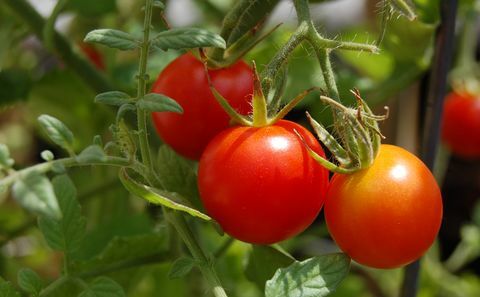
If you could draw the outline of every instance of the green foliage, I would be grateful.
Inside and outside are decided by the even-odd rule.
[[[68,8],[84,16],[89,17],[98,17],[108,13],[116,11],[116,0],[104,0],[100,1],[92,0],[69,0],[69,4]]]
[[[75,158],[77,162],[82,163],[88,163],[103,162],[105,161],[107,157],[104,151],[100,146],[96,145],[91,145],[86,148]]]
[[[178,259],[173,263],[173,264],[168,274],[169,278],[172,279],[185,277],[192,269],[195,265],[195,260],[190,257],[183,257]]]
[[[55,250],[62,251],[69,255],[74,255],[80,244],[85,233],[86,223],[86,219],[82,215],[80,205],[76,198],[76,189],[72,181],[65,175],[54,177],[52,182],[58,201],[58,203],[63,215],[60,219],[45,217],[40,217],[38,223],[39,227],[42,232],[49,247]]]
[[[334,291],[342,279],[344,279],[348,272],[350,264],[350,260],[345,254],[332,254],[312,258],[301,262],[296,262],[286,268],[282,268],[277,271],[271,280],[266,283],[265,294],[266,297],[319,297],[327,296],[330,292]]]
[[[164,190],[177,193],[189,200],[194,205],[197,207],[201,207],[200,199],[198,191],[197,180],[197,175],[195,167],[195,163],[180,156],[174,152],[171,148],[166,145],[162,145],[158,150],[156,166],[156,170],[161,180],[161,184]]]
[[[0,170],[3,169],[7,169],[11,168],[14,164],[14,160],[11,158],[10,157],[10,153],[8,147],[4,144],[0,144]]]
[[[62,212],[53,188],[51,183],[45,176],[34,171],[32,171],[18,179],[13,185],[13,195],[17,202],[25,208],[31,211],[45,216],[52,219],[58,219],[62,217]]]
[[[13,68],[9,69],[0,69],[0,111],[3,106],[10,105],[19,101],[25,100],[28,96],[32,83],[29,73],[27,71],[20,69]]]
[[[253,282],[263,291],[265,287],[266,282],[273,277],[277,269],[286,267],[296,260],[284,251],[278,248],[271,246],[267,246],[253,245],[251,253],[250,253],[245,271],[246,277]]]
[[[44,131],[51,140],[56,144],[60,146],[68,151],[73,151],[73,142],[74,138],[73,134],[70,130],[64,123],[57,119],[51,116],[47,115],[41,115],[38,119],[39,122]]]
[[[234,23],[231,30],[229,36],[224,36],[227,40],[227,45],[230,46],[236,42],[249,31],[252,30],[261,23],[265,21],[269,14],[278,3],[278,0],[256,0],[248,2],[247,7],[245,4],[246,2],[237,1],[238,11],[238,15],[232,15],[228,21]]]
[[[39,277],[37,273],[32,270],[28,268],[22,268],[18,273],[18,285],[26,292],[34,296],[38,296],[43,287],[44,287],[42,279]]]
[[[225,48],[226,46],[225,42],[221,36],[203,29],[195,28],[176,28],[158,33],[156,36],[152,38],[151,43],[153,47],[163,50],[174,49],[183,49],[203,47],[212,47]]]
[[[162,205],[171,209],[187,213],[193,216],[201,219],[207,221],[212,221],[212,218],[205,214],[189,206],[188,200],[186,200],[178,194],[173,192],[168,192],[150,187],[136,182],[127,174],[126,170],[122,169],[119,175],[121,181],[125,187],[129,192],[154,204],[158,205]]]
[[[88,286],[78,297],[122,297],[126,296],[123,290],[116,282],[109,278],[105,277],[99,277],[90,284]]]
[[[120,106],[126,104],[133,102],[132,101],[131,97],[127,94],[123,92],[117,91],[109,91],[111,92],[107,92],[99,94],[95,97],[95,102],[98,103],[107,104],[105,105]]]
[[[164,95],[152,93],[147,94],[137,102],[137,105],[140,109],[151,112],[164,112],[169,111],[167,112],[183,113],[183,108],[173,99]]]
[[[139,42],[130,34],[119,30],[111,29],[97,29],[88,33],[83,41],[90,43],[96,43],[104,45],[113,48],[121,50],[131,50],[135,49],[139,47]]]
[[[10,282],[7,282],[0,277],[0,297],[20,297],[20,295],[11,284]]]

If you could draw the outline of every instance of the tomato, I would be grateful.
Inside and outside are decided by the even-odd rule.
[[[480,158],[480,98],[466,93],[457,93],[453,92],[447,96],[444,107],[444,111],[442,131],[442,138],[445,144],[449,147],[453,154],[467,158]]]
[[[158,77],[152,88],[153,92],[164,94],[176,100],[184,108],[184,113],[180,114],[168,112],[153,113],[153,119],[156,129],[162,140],[173,148],[178,153],[188,158],[198,160],[209,141],[222,130],[229,127],[230,118],[216,101],[209,88],[208,82],[203,63],[190,54],[184,54],[168,65]],[[246,63],[240,61],[227,68],[215,70],[209,70],[209,75],[215,87],[239,113],[246,115],[251,111],[251,98],[253,91],[253,71]]]
[[[82,51],[93,64],[100,70],[104,70],[106,69],[103,57],[99,51],[93,46],[86,43],[81,43],[79,46]]]
[[[405,150],[396,146],[388,145],[381,145],[379,154],[371,167],[349,175],[335,174],[332,179],[328,189],[325,205],[325,219],[331,235],[341,249],[354,260],[364,265],[377,268],[393,268],[405,265],[421,257],[432,244],[440,228],[443,213],[441,193],[433,176],[429,170],[417,157]]]
[[[200,160],[198,181],[202,201],[207,211],[222,227],[231,236],[245,242],[260,244],[270,244],[281,241],[296,235],[306,229],[317,216],[323,204],[328,181],[328,171],[311,158],[304,145],[294,131],[298,131],[305,139],[308,145],[320,155],[324,155],[322,148],[311,133],[301,126],[290,121],[280,120],[274,125],[262,127],[233,127],[221,132],[209,143]]]

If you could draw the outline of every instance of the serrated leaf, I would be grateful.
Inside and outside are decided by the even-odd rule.
[[[71,151],[73,146],[73,134],[70,130],[64,123],[57,119],[51,116],[47,115],[41,115],[38,119],[41,126],[52,141],[56,144],[60,146],[68,151]]]
[[[195,260],[189,257],[184,257],[177,259],[173,264],[167,276],[171,279],[181,278],[186,276],[192,269],[195,265]]]
[[[64,217],[60,219],[54,219],[46,217],[39,218],[38,225],[51,249],[62,251],[70,255],[73,254],[78,247],[85,233],[86,220],[81,214],[81,209],[76,197],[77,194],[75,186],[68,176],[62,175],[54,178],[52,182],[59,205]]]
[[[146,111],[155,112],[167,112],[183,113],[183,108],[173,99],[167,96],[155,93],[151,93],[144,96],[144,98],[140,99],[137,103],[138,108],[142,109]]]
[[[222,37],[216,34],[203,29],[195,28],[175,28],[177,29],[172,29],[158,33],[151,41],[153,46],[162,50],[175,49],[183,49],[205,47],[212,47],[225,48],[226,44]]]
[[[195,217],[208,221],[213,220],[209,216],[187,205],[187,201],[176,193],[168,192],[157,189],[138,183],[129,177],[127,173],[125,168],[122,168],[119,173],[119,177],[122,183],[129,192],[150,202],[157,205],[162,205],[169,208],[187,213]]]
[[[109,91],[111,92],[107,92],[99,94],[95,97],[95,102],[98,103],[107,104],[105,105],[119,106],[132,102],[132,101],[131,97],[127,94],[123,92],[117,91]]]
[[[62,215],[60,208],[51,183],[45,176],[34,171],[24,176],[15,182],[13,186],[13,195],[16,201],[28,210],[52,218],[59,219]]]
[[[44,285],[42,280],[38,275],[37,273],[32,270],[28,268],[22,268],[18,273],[18,283],[19,287],[28,293],[34,295],[34,296],[38,296]]]
[[[6,282],[3,278],[0,277],[0,297],[20,297],[20,295],[11,284],[10,282]]]
[[[286,267],[296,260],[285,252],[273,246],[268,246],[252,245],[252,250],[249,255],[247,265],[245,269],[245,274],[248,280],[253,282],[263,291],[267,280],[271,279],[277,270],[277,269]]]
[[[99,277],[94,281],[90,284],[88,286],[78,297],[126,297],[125,293],[120,285],[111,279],[106,277]]]
[[[285,268],[278,269],[273,278],[266,283],[265,294],[266,297],[321,297],[326,296],[335,290],[342,279],[343,281],[349,270],[350,262],[350,258],[343,254],[340,253],[336,254],[332,254],[311,258],[301,262],[296,262]]]
[[[235,25],[233,27],[229,36],[226,35],[228,47],[237,41],[249,31],[256,27],[259,23],[263,22],[268,15],[273,9],[280,0],[252,0],[250,1],[238,1],[237,7],[232,8],[234,9],[241,10],[241,14],[239,16],[235,21]]]
[[[11,157],[10,159],[10,153],[8,147],[4,144],[0,144],[0,169],[5,168],[7,169],[12,167],[14,165],[14,161]]]
[[[96,145],[91,145],[86,148],[75,158],[78,163],[89,163],[104,162],[107,158],[107,156],[104,151],[100,146]]]
[[[197,181],[197,175],[195,169],[195,163],[182,157],[177,154],[167,145],[162,145],[159,150],[157,156],[157,164],[156,169],[159,176],[166,191],[178,193],[187,199],[199,209],[201,206],[198,190]]]
[[[112,48],[116,48],[122,50],[131,50],[139,47],[139,43],[131,34],[121,31],[113,29],[97,29],[92,31],[87,34],[84,40],[86,42],[94,43],[98,43]]]

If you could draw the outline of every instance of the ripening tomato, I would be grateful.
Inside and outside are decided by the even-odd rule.
[[[443,213],[441,193],[433,176],[429,170],[417,157],[400,147],[389,145],[382,145],[376,159],[371,167],[349,175],[335,174],[332,179],[328,189],[325,205],[325,219],[331,235],[341,249],[354,260],[364,265],[377,268],[393,268],[405,265],[421,257],[432,244],[440,228]]]
[[[298,131],[305,139],[309,146],[319,154],[324,155],[322,148],[310,132],[298,124],[289,121],[281,120],[274,125],[262,127],[232,127],[221,132],[209,143],[200,160],[198,181],[202,201],[207,211],[222,227],[231,236],[245,242],[260,244],[270,244],[281,241],[296,235],[306,229],[315,219],[323,205],[328,181],[328,171],[311,158],[304,145],[294,131]]]
[[[100,70],[104,70],[106,69],[103,56],[101,54],[95,47],[89,44],[85,43],[80,43],[80,48],[82,51],[95,66]]]
[[[443,124],[442,131],[442,138],[446,145],[449,147],[453,154],[467,158],[480,158],[480,98],[467,93],[457,93],[453,92],[447,96],[444,106]]]
[[[184,54],[175,60],[162,71],[153,86],[152,91],[156,93],[161,93],[174,99],[184,108],[184,113],[180,114],[169,112],[156,113],[152,114],[156,129],[162,140],[173,148],[178,153],[188,158],[198,160],[209,141],[222,130],[229,127],[230,118],[216,101],[209,88],[208,82],[203,63],[190,54]],[[230,67],[216,70],[209,70],[209,75],[215,87],[239,113],[246,115],[251,111],[251,98],[253,91],[253,71],[244,61],[240,61]]]

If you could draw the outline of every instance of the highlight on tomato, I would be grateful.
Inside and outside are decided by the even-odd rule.
[[[444,105],[444,112],[442,126],[442,140],[451,151],[455,155],[465,158],[476,159],[480,158],[480,97],[466,92],[452,92],[446,97]]]
[[[230,118],[216,101],[210,90],[204,64],[191,54],[187,53],[182,55],[169,64],[159,75],[152,87],[152,92],[160,93],[175,99],[183,108],[183,114],[170,112],[152,113],[153,123],[161,139],[178,153],[190,159],[198,160],[209,141],[222,130],[229,127]],[[253,91],[253,75],[252,70],[244,61],[239,61],[229,67],[209,70],[208,74],[214,87],[221,93],[232,107],[241,114],[246,115],[251,111],[251,98]]]
[[[421,257],[425,253],[435,240],[441,224],[443,211],[441,193],[433,175],[427,167],[415,156],[402,148],[390,145],[381,145],[378,156],[370,167],[351,174],[334,174],[328,189],[325,205],[325,219],[331,235],[340,248],[354,260],[364,265],[377,268],[396,268],[410,263]]]
[[[324,202],[328,179],[328,171],[312,158],[296,133],[300,134],[312,149],[324,156],[322,148],[310,132],[294,122],[281,120],[272,125],[257,127],[236,126],[223,131],[209,143],[199,163],[199,188],[202,201],[208,213],[219,223],[226,233],[242,241],[257,244],[272,244],[292,237],[303,231],[314,221]]]

